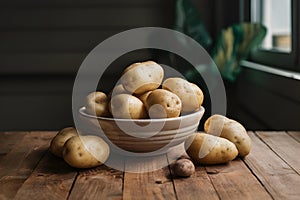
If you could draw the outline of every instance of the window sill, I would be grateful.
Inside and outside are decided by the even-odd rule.
[[[272,74],[289,78],[297,80],[300,80],[300,73],[292,71],[281,69],[274,68],[270,66],[260,64],[248,61],[241,61],[240,65],[243,67],[252,69],[257,70],[268,73]]]

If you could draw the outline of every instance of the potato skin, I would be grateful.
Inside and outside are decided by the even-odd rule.
[[[140,119],[145,118],[147,117],[147,113],[144,105],[141,100],[134,96],[129,94],[118,94],[120,95],[113,96],[111,100],[109,105],[109,109],[114,118]]]
[[[90,114],[102,117],[105,117],[109,115],[108,106],[108,99],[106,94],[102,92],[97,91],[89,94],[86,98],[86,104],[85,102],[86,107],[86,111]]]
[[[135,95],[136,97],[140,99],[143,103],[145,105],[146,105],[146,101],[149,95],[152,91],[147,91],[147,92],[140,94]]]
[[[98,166],[103,164],[107,159],[109,155],[109,147],[107,143],[103,140],[100,138],[96,136],[75,136],[71,138],[65,143],[65,144],[63,148],[63,157],[65,161],[66,162],[71,166],[77,168],[90,168]]]
[[[146,100],[146,107],[150,118],[167,118],[178,117],[180,114],[181,108],[182,106],[180,98],[175,94],[169,91],[162,89],[156,89],[149,94]]]
[[[169,78],[164,81],[162,85],[162,88],[170,91],[174,93],[181,99],[182,105],[182,112],[184,113],[188,113],[193,112],[199,110],[203,102],[204,96],[202,90],[196,85],[187,81],[187,80],[180,78],[175,77],[177,78]]]
[[[236,146],[239,152],[239,156],[243,157],[249,154],[251,149],[252,143],[250,138],[247,133],[247,132],[243,126],[238,122],[221,115],[213,115],[207,119],[204,125],[204,131],[208,133],[208,134],[212,134],[214,135],[218,134],[215,127],[220,125],[218,124],[224,124],[221,133],[220,137],[225,138],[234,143]]]
[[[160,85],[162,81],[164,76],[164,72],[162,67],[155,62],[153,61],[147,61],[145,62],[135,63],[126,68],[121,78],[121,82],[124,88],[132,94],[134,93],[137,94],[141,94],[151,90],[157,89]]]
[[[111,96],[115,96],[119,94],[130,94],[129,92],[125,90],[122,84],[117,84],[110,92],[108,95],[108,99],[110,99],[113,97]]]
[[[70,138],[78,135],[77,130],[73,127],[68,127],[59,131],[55,137],[51,140],[50,149],[51,153],[59,157],[62,157],[62,153],[63,147],[66,141]]]
[[[199,164],[206,164],[208,165],[213,164],[217,164],[226,163],[232,160],[238,155],[238,151],[236,147],[233,143],[226,139],[211,135],[203,133],[196,133],[192,135],[185,141],[185,147],[187,153],[191,158],[194,161]]]
[[[180,159],[176,161],[173,167],[174,172],[176,176],[184,177],[188,177],[192,175],[195,171],[195,167],[192,161],[188,159]]]

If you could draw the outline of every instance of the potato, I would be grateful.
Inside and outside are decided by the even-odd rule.
[[[146,107],[150,118],[168,118],[177,117],[180,115],[181,107],[181,102],[178,96],[175,94],[169,91],[162,89],[156,89],[149,94],[146,100]]]
[[[141,100],[134,96],[127,94],[120,94],[115,96],[111,99],[109,107],[110,111],[114,118],[118,118],[137,119],[145,118],[147,117],[147,113],[145,108]]]
[[[66,142],[63,148],[63,157],[65,161],[66,162],[71,166],[77,168],[90,168],[98,166],[102,164],[106,161],[109,156],[109,152],[110,152],[108,144],[102,139],[100,137],[94,136],[75,136],[66,141]]]
[[[192,175],[195,171],[195,167],[192,161],[188,159],[180,159],[176,161],[173,167],[173,168],[175,175],[182,177],[188,177]]]
[[[112,96],[115,96],[119,94],[131,94],[126,90],[125,90],[122,84],[119,84],[115,86],[110,92],[108,96],[108,97],[110,100]]]
[[[135,63],[126,68],[121,78],[121,82],[124,88],[132,94],[134,93],[137,94],[141,94],[151,90],[157,89],[161,84],[162,80],[164,76],[164,72],[162,67],[156,63],[152,61],[146,61],[148,62]]]
[[[238,151],[235,145],[227,139],[203,133],[196,133],[192,135],[185,141],[185,147],[187,153],[191,158],[191,159],[199,164],[219,164],[228,162],[232,160],[238,155]]]
[[[103,117],[109,116],[108,105],[108,99],[105,93],[96,91],[98,92],[93,92],[89,94],[86,98],[86,104],[85,102],[86,107],[86,111],[90,114],[98,116]]]
[[[65,143],[68,139],[74,136],[76,136],[78,135],[77,130],[73,127],[68,127],[59,131],[56,136],[52,139],[50,146],[50,152],[59,157],[62,157],[62,150]]]
[[[149,95],[152,91],[148,91],[142,94],[137,94],[136,97],[137,97],[142,101],[145,106],[146,104],[146,100]]]
[[[235,144],[238,150],[240,156],[243,157],[249,154],[252,145],[251,140],[247,133],[247,132],[243,126],[238,122],[221,115],[214,115],[207,119],[204,125],[204,131],[210,134],[216,135],[219,131],[217,129],[222,130],[221,133],[220,137],[226,138]],[[221,125],[223,124],[223,128],[217,128]]]
[[[199,110],[203,102],[204,97],[203,94],[202,90],[196,85],[185,80],[181,78],[168,78],[163,82],[162,87],[162,88],[170,91],[174,93],[181,99],[182,105],[182,112],[189,113],[189,112],[193,112]]]

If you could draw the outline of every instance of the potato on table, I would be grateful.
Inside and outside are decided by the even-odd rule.
[[[213,115],[207,119],[204,125],[204,131],[209,134],[216,135],[216,134],[220,134],[220,136],[229,140],[235,144],[238,150],[240,156],[243,157],[249,154],[252,145],[251,140],[247,133],[247,132],[243,126],[238,122],[221,115]],[[221,129],[221,133],[217,133],[220,131]],[[224,126],[222,127],[219,126]]]
[[[203,133],[195,133],[189,137],[185,142],[185,148],[187,153],[191,158],[191,159],[199,164],[217,164],[226,163],[232,160],[238,155],[238,151],[236,147],[233,143],[226,139],[211,135]]]
[[[56,136],[52,139],[50,146],[50,152],[59,157],[62,157],[62,153],[63,147],[66,141],[70,138],[74,136],[78,136],[77,130],[73,127],[68,127],[59,131]]]
[[[65,144],[63,148],[63,157],[66,162],[71,166],[77,168],[90,168],[95,167],[101,165],[106,161],[109,156],[109,152],[110,152],[108,144],[102,139],[100,137],[94,136],[75,136],[71,138],[65,143]]]
[[[195,167],[192,161],[188,159],[181,159],[177,160],[174,164],[173,169],[176,176],[183,177],[188,177],[192,175],[195,171]]]

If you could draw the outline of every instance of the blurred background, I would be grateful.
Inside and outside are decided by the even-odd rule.
[[[29,130],[56,130],[73,125],[72,112],[72,88],[77,71],[85,57],[94,47],[109,37],[122,31],[134,28],[152,26],[157,27],[174,28],[178,14],[178,4],[183,1],[167,0],[71,0],[0,0],[0,131]],[[229,1],[215,0],[188,0],[197,16],[197,22],[202,23],[211,39],[211,47],[218,45],[218,41],[222,41],[221,31],[231,26],[243,22],[262,23],[268,30],[264,40],[258,49],[251,51],[247,57],[247,61],[238,61],[239,72],[234,81],[224,78],[227,95],[227,115],[241,122],[249,130],[300,130],[300,110],[299,39],[299,2],[292,0],[233,0]],[[101,80],[104,87],[111,87],[118,76],[119,66],[123,63],[136,61],[160,57],[158,52],[141,52],[137,51],[129,55],[106,74],[106,78]],[[206,104],[210,105],[208,98]]]

